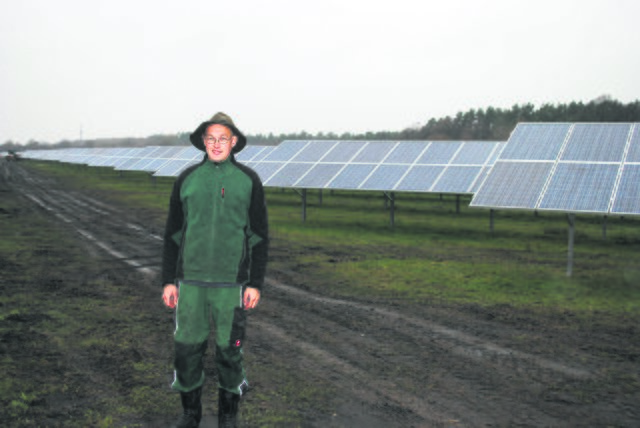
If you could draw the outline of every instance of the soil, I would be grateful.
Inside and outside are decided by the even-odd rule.
[[[327,263],[338,263],[346,257],[318,246],[289,248],[284,242],[274,238],[270,255],[280,268],[270,270],[260,306],[250,314],[245,351],[252,389],[243,402],[243,426],[263,426],[257,414],[270,415],[295,409],[297,416],[283,421],[282,426],[325,427],[547,426],[640,427],[640,348],[637,318],[527,311],[506,306],[487,308],[429,301],[417,302],[367,296],[346,298],[323,288],[323,278],[308,273],[302,265],[286,263],[303,251],[326,255]],[[22,216],[35,211],[49,219],[52,228],[60,229],[86,250],[85,257],[92,259],[91,269],[114,283],[119,283],[146,305],[138,309],[145,314],[135,322],[149,322],[147,336],[128,338],[137,345],[126,352],[103,353],[100,358],[74,355],[35,346],[25,350],[24,334],[3,334],[1,353],[49,363],[56,370],[34,370],[30,376],[64,377],[69,392],[29,404],[47,408],[47,418],[34,421],[33,426],[63,426],[74,414],[86,416],[86,409],[130,388],[131,376],[121,369],[134,361],[156,358],[170,365],[171,353],[172,313],[161,304],[158,277],[162,229],[158,214],[118,206],[105,195],[80,191],[14,162],[0,177],[2,194],[18,196]],[[90,271],[60,280],[54,269],[65,265],[64,254],[57,254],[56,265],[43,270],[33,285],[34,299],[47,297],[42,289],[55,290],[57,296],[88,292],[82,285]],[[168,426],[173,411],[179,409],[178,396],[172,395],[176,407],[166,411],[128,416],[127,426]],[[38,337],[35,326],[44,315],[4,317],[2,322]],[[111,335],[127,335],[128,318],[114,313]],[[204,426],[216,426],[214,400],[205,406]],[[1,287],[7,293],[13,266],[3,262]],[[72,365],[83,365],[83,378],[74,379],[64,373]],[[170,369],[149,387],[167,389]],[[11,219],[18,211],[3,211],[3,227],[10,227]],[[215,379],[215,370],[208,365],[207,375]],[[1,415],[13,427],[8,410]],[[213,385],[206,393],[215,396]]]

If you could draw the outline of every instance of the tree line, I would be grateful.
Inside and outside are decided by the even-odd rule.
[[[304,132],[293,134],[247,136],[251,143],[265,145],[276,144],[284,140],[329,139],[356,140],[463,140],[506,141],[516,125],[521,122],[640,122],[640,100],[625,104],[604,95],[588,103],[576,102],[565,104],[545,104],[537,108],[533,104],[515,105],[508,109],[489,107],[485,109],[471,109],[465,112],[459,112],[454,117],[448,116],[438,119],[431,119],[424,125],[397,131],[368,132],[361,134],[342,133],[344,134],[322,133],[314,135]]]
[[[604,95],[587,103],[573,102],[566,104],[544,104],[536,108],[533,104],[515,105],[507,109],[489,107],[485,109],[472,109],[439,119],[430,119],[423,125],[396,131],[384,131],[355,134],[349,133],[322,133],[312,134],[305,132],[282,134],[267,134],[247,135],[248,144],[275,145],[285,140],[333,139],[348,140],[467,140],[506,141],[518,122],[640,122],[640,100],[625,104]],[[172,135],[154,135],[143,138],[118,138],[71,141],[66,140],[53,144],[43,143],[33,140],[23,145],[8,141],[0,146],[0,151],[15,150],[84,147],[128,147],[170,145],[189,145],[189,131]]]

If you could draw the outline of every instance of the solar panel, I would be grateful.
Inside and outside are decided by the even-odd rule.
[[[301,179],[296,182],[296,187],[303,188],[325,188],[329,182],[344,168],[344,164],[330,163],[324,164],[315,164]]]
[[[21,157],[27,159],[49,160],[73,163],[84,163],[78,161],[86,156],[87,150],[93,150],[95,149],[75,148],[73,149],[41,150],[29,150],[20,153]]]
[[[433,142],[421,156],[417,163],[420,164],[448,164],[456,154],[463,143],[457,142]]]
[[[417,165],[410,169],[400,182],[396,185],[395,190],[397,191],[420,192],[429,192],[435,182],[445,169],[445,167],[441,165],[435,165],[431,166],[425,165]]]
[[[117,164],[122,162],[123,160],[128,158],[128,154],[134,149],[130,148],[126,148],[122,150],[117,152],[113,153],[108,162],[105,163],[104,166],[108,166],[113,167]]]
[[[146,147],[144,152],[140,154],[140,157],[133,162],[124,165],[119,168],[121,170],[129,170],[134,171],[136,170],[141,171],[143,165],[148,164],[153,157],[158,153],[162,152],[165,148],[158,146],[150,146]]]
[[[544,187],[547,178],[553,167],[553,162],[501,162],[497,160],[484,183],[472,199],[471,206],[499,207],[508,208],[522,208],[535,209],[539,197]]]
[[[250,161],[261,161],[271,153],[276,147],[277,146],[258,146],[256,147],[260,147],[260,149],[256,151],[256,153],[251,157]],[[243,155],[244,151],[240,153],[240,155]]]
[[[389,164],[397,163],[402,164],[414,164],[416,161],[429,145],[429,142],[402,142],[401,144],[397,145],[393,151],[385,158],[384,163]]]
[[[377,142],[375,143],[368,143],[366,147],[362,150],[357,153],[351,162],[360,163],[380,163],[385,159],[398,143],[392,142]]]
[[[490,166],[487,166],[483,167],[481,171],[476,178],[470,189],[470,193],[474,194],[478,192],[478,190],[482,184],[486,179],[493,166],[494,162],[490,162]]]
[[[484,165],[491,156],[496,147],[495,142],[489,142],[476,141],[472,142],[464,142],[461,150],[459,150],[451,161],[452,164],[461,165]]]
[[[347,190],[352,189],[358,189],[359,185],[368,177],[375,167],[373,164],[348,164],[328,183],[327,188],[332,189],[343,189]]]
[[[539,209],[559,210],[567,212],[576,212],[580,211],[593,212],[607,212],[618,170],[618,165],[610,164],[563,163],[558,165],[557,169],[552,176],[547,189],[544,193],[543,197],[539,204]]]
[[[256,156],[263,147],[264,146],[246,146],[241,152],[234,155],[235,159],[241,162],[249,162],[252,158]],[[201,155],[204,153],[192,147],[193,150],[197,150]]]
[[[640,160],[640,124],[634,123],[523,123],[516,127],[490,172],[478,188],[471,202],[472,207],[529,209],[536,210],[552,210],[570,212],[607,213],[611,212],[640,214],[639,206],[633,199],[638,198],[640,189],[636,183],[638,176],[638,164],[633,162]]]
[[[112,164],[113,168],[118,169],[121,165],[125,164],[129,160],[138,158],[144,149],[139,147],[130,149],[114,160]]]
[[[262,183],[266,186],[275,187],[291,187],[307,172],[309,168],[308,164],[296,162],[291,162],[283,165],[271,176]]]
[[[111,149],[105,148],[102,148],[98,149],[93,152],[91,157],[87,159],[86,164],[89,166],[95,166],[100,164],[108,154]]]
[[[108,166],[115,157],[122,152],[128,150],[121,148],[107,148],[94,156],[88,163],[89,166],[97,167],[100,166]]]
[[[288,141],[287,144],[282,144],[278,146],[270,153],[263,159],[266,161],[289,161],[307,145],[309,141]]]
[[[148,172],[154,172],[158,170],[178,153],[186,148],[185,147],[175,146],[164,146],[158,151],[153,154],[153,155],[146,158],[145,161],[135,165],[135,168],[138,170]]]
[[[277,171],[282,167],[282,163],[268,162],[257,162],[255,163],[248,163],[247,165],[255,171],[258,175],[263,183],[263,184]]]
[[[305,162],[317,162],[321,160],[333,147],[337,145],[337,142],[333,141],[324,141],[316,144],[310,144],[306,146],[295,155],[292,159],[292,161]]]
[[[464,194],[471,193],[471,187],[483,168],[480,166],[463,166],[448,166],[439,177],[430,190],[433,192],[442,193],[449,193]]]
[[[128,148],[123,148],[125,149],[118,150],[111,153],[109,155],[101,164],[100,166],[109,167],[116,167],[114,166],[121,163],[125,160],[131,158],[127,155],[134,149]]]
[[[162,165],[159,169],[154,172],[153,176],[159,176],[176,177],[183,171],[190,166],[200,161],[198,160],[172,159],[170,159]]]
[[[633,131],[630,141],[629,148],[627,154],[626,161],[627,163],[638,162],[640,163],[640,126],[636,125]]]
[[[80,163],[85,163],[81,161],[86,157],[87,152],[92,149],[75,148],[77,149],[71,149],[67,150],[65,154],[66,162],[77,164]]]
[[[572,124],[562,123],[554,123],[552,124],[520,124],[515,128],[504,149],[500,156],[500,160],[556,160],[570,128]]]
[[[396,184],[404,175],[408,167],[400,165],[379,165],[358,188],[362,190],[375,190],[386,191],[393,190]]]
[[[572,161],[620,162],[622,160],[629,133],[630,124],[576,124],[573,129],[570,135],[565,149],[560,160]]]
[[[354,141],[341,141],[328,152],[323,159],[323,162],[347,162],[357,155],[360,151],[364,149],[367,144],[366,142]]]
[[[203,159],[204,153],[192,146],[188,146],[177,152],[156,170],[153,175],[156,176],[177,176],[184,170],[190,166],[199,162]],[[150,168],[153,165],[149,165]]]
[[[618,195],[612,207],[612,213],[621,214],[635,214],[640,213],[640,164],[626,164],[622,173],[618,191]]]

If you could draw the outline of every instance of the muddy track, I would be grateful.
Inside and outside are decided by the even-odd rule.
[[[581,330],[565,331],[561,319],[537,320],[522,314],[488,314],[477,308],[463,307],[413,306],[406,308],[394,303],[365,299],[349,300],[323,294],[320,287],[298,287],[310,279],[292,266],[292,270],[270,271],[261,305],[250,317],[248,353],[255,349],[264,358],[287,359],[291,370],[298,370],[307,381],[328,385],[337,395],[328,406],[336,409],[333,415],[310,415],[306,426],[345,426],[356,427],[401,426],[635,426],[640,420],[640,411],[635,405],[640,397],[639,391],[618,391],[616,376],[638,375],[637,330],[620,331],[588,326]],[[159,226],[146,224],[133,213],[111,206],[94,195],[65,190],[60,184],[12,164],[11,182],[27,199],[71,227],[106,259],[119,261],[153,278],[158,275],[161,246]],[[286,257],[286,251],[277,240],[273,245],[272,257]],[[517,337],[529,337],[533,340],[518,341]]]

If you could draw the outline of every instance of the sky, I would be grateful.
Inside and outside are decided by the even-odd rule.
[[[507,108],[528,103],[535,105],[590,101],[605,94],[625,104],[640,99],[640,32],[637,28],[640,4],[637,0],[324,0],[245,0],[241,1],[191,0],[0,0],[0,144],[9,141],[24,144],[31,140],[53,143],[65,140],[140,137],[191,131],[218,111],[226,112],[245,134],[397,131],[474,108]]]

